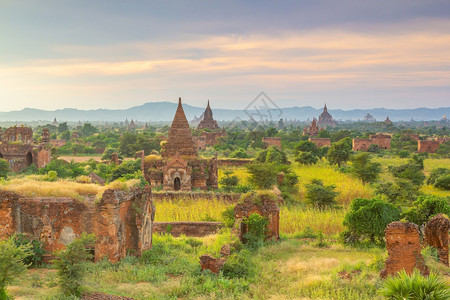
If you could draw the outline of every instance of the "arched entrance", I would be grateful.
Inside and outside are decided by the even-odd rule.
[[[181,186],[181,182],[179,177],[176,177],[174,180],[174,190],[176,191],[180,190]]]

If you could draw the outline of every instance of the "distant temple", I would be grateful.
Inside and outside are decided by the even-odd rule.
[[[142,163],[142,167],[146,179],[154,186],[162,185],[164,190],[171,190],[175,191],[182,190],[190,190],[193,188],[207,189],[208,188],[217,188],[218,169],[217,158],[207,159],[203,159],[198,156],[196,147],[192,136],[190,127],[184,112],[180,97],[177,110],[170,128],[167,141],[163,146],[161,152],[162,158],[146,157],[141,150]]]
[[[325,129],[326,129],[327,126],[336,126],[337,124],[337,123],[328,112],[326,104],[325,105],[323,111],[319,117],[317,124],[320,128]]]
[[[211,109],[210,106],[209,99],[207,105],[207,106],[203,114],[203,121],[202,119],[197,127],[197,129],[203,129],[207,128],[213,130],[218,129],[219,127],[217,121],[213,119],[213,114]]]
[[[314,136],[318,135],[319,131],[319,127],[317,125],[317,119],[315,118],[313,118],[313,121],[312,121],[310,126],[304,128],[303,133],[303,135]]]
[[[366,122],[371,122],[369,123],[376,122],[376,120],[373,116],[372,114],[368,113],[364,116],[364,117],[363,121]]]

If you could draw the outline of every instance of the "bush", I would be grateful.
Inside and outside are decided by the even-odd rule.
[[[230,228],[233,227],[233,226],[235,222],[234,210],[235,206],[232,205],[225,209],[226,210],[222,212],[222,219],[225,225],[225,226]]]
[[[384,283],[380,293],[388,299],[396,300],[396,299],[439,300],[450,299],[450,291],[444,279],[437,273],[433,272],[428,276],[422,276],[416,269],[410,276],[403,270],[401,270],[397,276],[387,278]]]
[[[8,299],[6,292],[6,286],[11,283],[17,276],[26,271],[27,267],[23,260],[30,255],[29,245],[21,245],[17,246],[13,239],[11,238],[4,240],[0,240],[0,299]]]
[[[287,164],[288,162],[287,156],[286,153],[280,150],[276,147],[270,146],[270,147],[257,153],[255,160],[256,162],[263,163],[276,163]]]
[[[378,242],[383,243],[384,231],[387,225],[392,222],[400,220],[400,210],[394,205],[378,199],[355,199],[350,206],[350,210],[345,216],[343,224],[348,228],[343,234],[346,243],[350,243],[351,244],[364,239],[369,238],[372,243]]]
[[[328,160],[330,164],[337,164],[339,168],[344,163],[348,161],[350,157],[352,149],[351,143],[351,139],[349,138],[345,138],[335,143],[329,148],[327,155],[327,160]]]
[[[445,175],[441,176],[436,180],[436,181],[434,185],[435,188],[446,190],[450,190],[450,174]]]
[[[244,218],[242,222],[247,225],[247,232],[244,236],[244,242],[249,246],[253,248],[257,248],[262,246],[266,236],[268,221],[268,219],[256,213],[252,213],[248,218]]]
[[[398,156],[401,158],[406,158],[410,156],[410,152],[407,150],[402,150],[398,152]]]
[[[242,148],[240,148],[231,153],[229,157],[232,158],[249,158],[249,156],[246,151]]]
[[[219,183],[224,191],[229,192],[233,191],[236,186],[238,185],[239,181],[238,177],[236,175],[232,175],[233,173],[229,171],[225,171],[224,174],[226,176],[222,177],[219,181]]]
[[[324,186],[322,181],[318,179],[313,179],[310,184],[306,185],[306,192],[305,197],[308,204],[315,206],[319,208],[324,208],[330,206],[336,205],[335,197],[340,193],[334,191],[335,187],[334,185]]]
[[[402,179],[398,179],[394,183],[390,182],[378,184],[375,188],[375,192],[380,195],[383,195],[388,201],[392,203],[406,205],[410,205],[414,201],[415,201],[420,194],[419,187],[413,184],[410,180]]]
[[[81,263],[93,257],[89,252],[89,247],[92,247],[95,242],[95,238],[93,234],[89,235],[83,232],[80,237],[68,245],[67,245],[65,250],[62,250],[55,253],[57,259],[53,261],[55,267],[56,267],[59,278],[59,283],[63,294],[67,296],[81,296],[81,285],[85,270],[82,266]]]
[[[412,207],[407,210],[402,216],[409,221],[414,223],[420,226],[425,223],[429,221],[432,217],[440,213],[450,215],[450,209],[449,200],[445,198],[433,195],[422,195],[414,202]]]
[[[427,184],[430,185],[434,185],[438,179],[441,176],[450,174],[450,169],[446,168],[436,168],[432,170],[429,177],[428,176]]]
[[[231,254],[227,259],[223,267],[222,271],[224,276],[231,278],[242,278],[249,277],[255,274],[256,272],[255,264],[252,260],[252,252],[246,249],[244,249],[239,252]]]
[[[249,183],[259,189],[269,189],[275,184],[277,179],[278,171],[275,164],[271,163],[255,163],[245,165],[250,175],[249,179]]]
[[[9,172],[9,165],[7,161],[1,158],[0,159],[0,178],[6,178]]]
[[[423,157],[417,155],[413,155],[407,164],[403,164],[399,166],[389,166],[389,170],[395,178],[410,180],[413,184],[418,186],[422,185],[425,179],[425,175],[423,173],[424,166],[423,163]]]
[[[354,175],[365,183],[370,183],[375,181],[378,177],[381,171],[381,164],[376,162],[372,162],[370,154],[366,153],[361,153],[356,155],[351,159],[352,165],[350,169]]]
[[[318,159],[317,155],[316,157],[312,152],[299,152],[295,160],[300,163],[306,165],[312,165],[317,163]]]
[[[18,233],[20,234],[15,234],[12,238],[17,247],[23,246],[30,250],[28,254],[23,260],[24,264],[28,266],[35,267],[41,265],[43,261],[43,257],[46,252],[43,247],[44,247],[43,241],[28,238],[26,235]]]

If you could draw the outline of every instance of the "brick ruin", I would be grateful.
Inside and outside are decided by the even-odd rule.
[[[331,145],[331,139],[329,138],[309,138],[309,141],[315,144],[317,148],[324,147],[330,147]]]
[[[158,186],[162,185],[164,190],[175,191],[187,191],[193,188],[199,188],[203,190],[210,188],[218,188],[218,168],[217,157],[209,159],[204,159],[199,157],[194,142],[189,125],[184,112],[180,97],[178,105],[169,133],[167,143],[163,145],[161,152],[162,158],[151,160],[142,159],[142,168],[145,178],[150,182],[152,186]]]
[[[129,254],[139,255],[145,250],[150,249],[152,244],[152,226],[155,210],[152,204],[150,187],[143,190],[136,188],[128,192],[109,189],[104,192],[100,201],[96,201],[95,197],[85,198],[81,200],[61,197],[55,198],[29,197],[23,197],[13,193],[4,191],[0,191],[0,238],[6,238],[16,233],[22,233],[44,242],[44,249],[50,253],[62,249],[83,232],[95,234],[96,240],[93,251],[95,261],[101,260],[105,257],[114,263]],[[46,258],[46,262],[52,258],[50,254]]]
[[[18,172],[24,169],[34,163],[38,167],[44,167],[51,161],[51,147],[49,130],[46,128],[43,129],[41,141],[39,144],[33,143],[33,132],[31,128],[23,126],[19,127],[15,126],[7,129],[2,133],[2,137],[0,145],[0,157],[8,161],[10,168],[13,172]]]
[[[440,145],[449,141],[450,141],[450,138],[446,137],[447,138],[436,138],[432,140],[419,140],[418,143],[418,152],[422,153],[425,152],[431,153],[435,153],[438,149]]]
[[[268,146],[273,146],[281,150],[282,145],[281,144],[281,138],[277,137],[263,137],[262,141]]]
[[[357,138],[353,139],[352,143],[352,147],[353,151],[368,151],[370,145],[377,145],[379,149],[390,149],[391,147],[391,137],[392,136],[383,134],[379,133],[381,134],[370,135],[370,138],[368,139]]]
[[[388,276],[397,274],[400,270],[404,269],[407,274],[411,274],[416,267],[419,270],[421,274],[426,275],[430,274],[428,268],[425,264],[421,253],[421,249],[419,229],[417,225],[413,223],[405,223],[397,221],[389,224],[385,230],[386,246],[389,255],[385,263],[385,269],[381,270],[380,277],[385,278]]]
[[[207,105],[207,106],[203,114],[203,120],[201,120],[197,127],[197,129],[207,129],[214,130],[219,129],[219,127],[217,121],[213,119],[213,113],[210,106],[209,99]]]
[[[319,127],[317,125],[317,119],[315,118],[313,118],[313,121],[312,121],[310,126],[304,128],[303,133],[303,135],[314,136],[318,135],[319,131]]]
[[[235,221],[234,228],[241,241],[245,241],[245,235],[248,231],[248,226],[243,222],[244,218],[248,218],[251,214],[256,213],[268,219],[268,222],[266,235],[266,239],[278,240],[280,239],[279,232],[279,209],[276,198],[271,195],[265,194],[259,195],[255,193],[244,194],[242,203],[237,203],[234,209]]]
[[[439,257],[439,261],[447,266],[449,265],[449,237],[448,235],[450,227],[450,220],[442,214],[438,214],[429,220],[426,225],[424,230],[425,234],[425,244],[433,247],[437,249]]]
[[[194,142],[197,149],[205,150],[207,146],[213,146],[217,144],[219,138],[226,135],[224,128],[220,129],[217,122],[213,117],[213,113],[211,109],[209,99],[207,105],[207,106],[203,114],[202,113],[203,118],[199,123],[196,130],[203,130],[200,136],[194,137]]]

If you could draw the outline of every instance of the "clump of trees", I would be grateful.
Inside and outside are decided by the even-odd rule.
[[[305,198],[307,203],[313,206],[317,207],[321,209],[332,206],[336,204],[335,198],[339,193],[334,190],[336,186],[332,185],[327,185],[329,186],[324,185],[322,181],[318,179],[313,179],[310,184],[306,185],[306,189]]]

